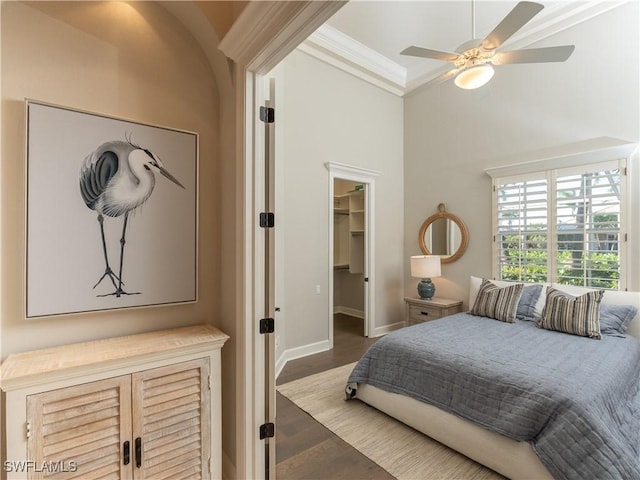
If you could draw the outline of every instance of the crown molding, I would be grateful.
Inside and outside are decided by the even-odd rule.
[[[608,0],[604,1],[600,0],[591,0],[589,1],[574,1],[559,5],[553,9],[552,14],[538,20],[533,20],[523,28],[521,32],[515,35],[500,50],[507,50],[523,48],[565,30],[605,13],[624,4],[628,3],[632,0]]]
[[[436,85],[447,79],[447,72],[452,69],[446,65],[436,70],[418,70],[410,73],[407,69],[325,23],[298,46],[299,50],[335,67],[396,95],[403,96],[422,88]],[[522,48],[591,19],[631,1],[627,0],[611,1],[592,0],[588,1],[580,0],[559,4],[545,16],[526,25],[499,50],[508,50]]]
[[[327,24],[324,24],[305,40],[298,48],[302,51],[342,70],[354,75],[377,86],[397,95],[403,95],[407,76],[407,69]]]

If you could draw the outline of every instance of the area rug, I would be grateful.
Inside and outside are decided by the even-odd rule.
[[[323,425],[399,480],[432,479],[444,480],[457,479],[493,480],[505,478],[496,473],[369,406],[359,401],[345,401],[344,387],[354,364],[350,364],[277,386],[277,390]]]

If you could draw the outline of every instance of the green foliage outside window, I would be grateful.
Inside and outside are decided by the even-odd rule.
[[[580,256],[575,258],[570,250],[562,250],[557,253],[557,262],[558,268],[556,281],[561,284],[593,287],[611,289],[617,289],[619,285],[619,255],[617,251],[597,252],[578,252]],[[504,235],[502,245],[501,279],[506,280],[529,282],[544,282],[548,281],[546,237],[528,235],[527,250],[520,250],[519,235]]]

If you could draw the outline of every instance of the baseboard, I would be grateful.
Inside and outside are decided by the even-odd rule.
[[[364,319],[365,317],[364,311],[359,310],[348,307],[342,306],[334,306],[334,314],[338,314],[340,313],[358,318]]]
[[[279,375],[286,365],[286,364],[288,360],[286,355],[286,351],[285,351],[276,359],[275,372],[275,378],[277,379]]]
[[[223,450],[222,455],[222,476],[223,480],[231,480],[237,478],[235,465]]]
[[[331,347],[328,340],[318,342],[290,349],[284,351],[280,357],[276,361],[276,379],[288,361],[293,360],[329,350]]]
[[[396,330],[400,329],[405,327],[405,321],[392,324],[376,327],[372,335],[368,335],[371,337],[376,337],[384,335]]]

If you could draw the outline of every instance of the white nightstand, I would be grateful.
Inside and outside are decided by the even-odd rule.
[[[405,321],[407,326],[438,319],[450,315],[457,313],[462,312],[462,301],[435,297],[429,300],[420,299],[420,298],[405,297],[406,308]]]

